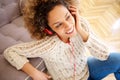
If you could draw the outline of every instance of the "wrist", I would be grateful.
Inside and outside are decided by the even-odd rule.
[[[87,41],[89,37],[89,33],[82,29],[80,29],[79,28],[78,33],[81,37],[84,42],[88,42]]]
[[[39,72],[37,69],[34,69],[31,74],[28,75],[31,76],[33,78],[35,78]]]

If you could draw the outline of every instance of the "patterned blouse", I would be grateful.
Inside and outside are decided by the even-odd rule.
[[[89,37],[87,41],[88,42],[83,42],[83,41],[80,35],[78,34],[70,39],[70,44],[66,43],[65,43],[59,39],[57,35],[51,37],[47,37],[43,39],[36,41],[29,42],[25,43],[18,44],[10,47],[5,50],[4,52],[4,56],[8,61],[9,62],[15,67],[19,70],[23,67],[26,62],[29,62],[27,58],[32,58],[39,57],[43,58],[43,59],[45,63],[47,68],[53,79],[54,80],[73,80],[73,79],[75,76],[75,80],[87,80],[87,79],[89,75],[88,67],[87,62],[87,55],[86,57],[87,52],[86,49],[88,49],[92,56],[93,56],[98,59],[102,60],[106,60],[107,59],[109,55],[108,48],[94,35],[90,29],[89,23],[85,20],[86,19],[81,18],[81,24],[84,30],[88,32],[89,32]],[[76,72],[74,77],[74,75],[74,61],[76,64]],[[72,52],[74,53],[74,58],[76,59],[73,59]]]

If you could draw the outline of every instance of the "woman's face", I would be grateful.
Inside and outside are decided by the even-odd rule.
[[[73,17],[67,8],[62,5],[57,5],[59,6],[55,6],[48,14],[48,24],[54,32],[56,32],[62,40],[66,42],[68,39],[69,38],[75,35],[76,33],[75,25],[75,21]]]

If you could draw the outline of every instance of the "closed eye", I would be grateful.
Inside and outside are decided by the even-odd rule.
[[[71,17],[69,16],[71,15],[67,16],[66,20],[67,20]]]
[[[62,24],[63,23],[58,23],[56,26],[56,28],[60,27]],[[66,20],[69,20],[70,16],[70,15],[66,17]]]
[[[57,26],[56,24],[56,28],[60,27],[62,24],[63,23],[59,23]]]

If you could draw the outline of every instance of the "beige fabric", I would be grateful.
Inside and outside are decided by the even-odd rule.
[[[71,56],[72,52],[71,54],[72,47],[68,44],[61,41],[57,36],[52,36],[54,37],[47,37],[38,41],[34,41],[26,43],[22,43],[22,44],[15,45],[5,50],[4,55],[7,60],[14,66],[18,69],[18,70],[22,68],[26,62],[28,62],[27,58],[38,57],[42,57],[45,62],[47,68],[49,72],[53,78],[55,80],[73,80],[73,72],[74,67],[73,64],[73,60]],[[85,48],[87,47],[92,55],[97,58],[102,60],[106,60],[108,57],[109,53],[107,48],[99,39],[95,37],[91,31],[90,31],[88,22],[82,18],[81,17],[81,22],[82,26],[85,30],[89,32],[90,35],[88,40],[85,44],[82,40],[79,34],[71,38],[70,39],[70,44],[73,45],[74,53],[75,54],[76,66],[77,71],[76,72],[76,80],[86,80],[89,74],[88,75],[87,59],[86,54],[86,50]]]

